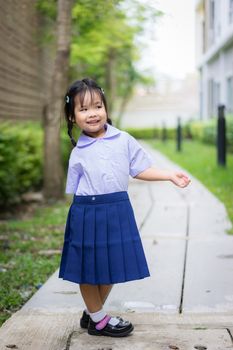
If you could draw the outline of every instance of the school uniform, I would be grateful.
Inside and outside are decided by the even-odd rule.
[[[150,276],[142,244],[136,223],[133,211],[127,191],[128,189],[129,175],[133,177],[150,167],[152,163],[151,158],[134,138],[126,132],[120,130],[106,123],[105,127],[106,133],[102,138],[93,138],[82,133],[70,155],[66,186],[66,193],[74,194],[72,203],[69,209],[66,224],[59,273],[59,277],[79,284],[113,284],[140,279]]]

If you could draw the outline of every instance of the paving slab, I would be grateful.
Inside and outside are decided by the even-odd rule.
[[[232,226],[227,214],[226,209],[223,203],[211,192],[197,179],[188,171],[172,161],[155,149],[152,149],[147,143],[143,142],[142,143],[143,146],[151,156],[154,161],[154,166],[160,169],[170,169],[183,170],[189,175],[192,180],[191,184],[186,188],[179,188],[170,183],[176,193],[191,207],[203,208],[202,205],[204,206],[206,210],[202,211],[204,215],[205,214],[211,213],[212,208],[215,206],[219,211],[217,217],[223,219],[222,224],[222,228],[224,231],[231,228]],[[162,182],[160,181],[155,184],[162,189]],[[171,200],[172,202],[174,197],[175,198],[173,193]],[[169,199],[165,197],[166,202]],[[194,220],[198,219],[197,215]],[[155,186],[152,187],[156,188]]]
[[[159,181],[157,182],[147,182],[147,184],[150,188],[151,197],[152,197],[155,204],[159,203],[164,204],[170,204],[174,205],[175,204],[179,205],[182,204],[186,204],[186,200],[184,199],[182,195],[182,191],[179,191],[180,189],[170,182],[166,181]],[[184,188],[183,191],[185,191],[189,188]]]
[[[142,238],[150,236],[148,237],[156,238],[157,236],[162,237],[168,236],[173,238],[177,237],[181,237],[185,238],[187,229],[188,213],[187,206],[182,203],[178,205],[170,203],[155,203],[151,212],[141,230],[141,234]]]
[[[76,350],[85,349],[94,350],[98,349],[107,350],[112,350],[124,348],[128,350],[140,350],[144,349],[149,350],[166,350],[164,349],[189,350],[198,349],[203,350],[207,349],[214,350],[230,350],[232,343],[227,330],[212,330],[184,329],[173,326],[161,327],[156,328],[152,325],[135,325],[135,329],[134,334],[124,339],[113,340],[108,338],[100,339],[99,337],[95,337],[95,344],[87,333],[81,331],[73,333],[70,342],[69,350]]]
[[[143,182],[139,180],[134,180],[130,179],[129,191],[128,191],[131,202],[133,206],[136,222],[139,229],[141,228],[146,220],[149,213],[153,204],[153,199],[150,194],[150,186],[145,182]]]
[[[214,312],[212,311],[228,312],[233,315],[233,237],[229,236],[225,236],[224,238],[211,238],[207,235],[205,238],[193,239],[189,241],[188,248],[183,299],[183,312]]]
[[[6,350],[10,348],[7,345],[14,349],[25,350],[68,350],[77,349],[100,350],[119,349],[119,347],[126,349],[139,349],[168,350],[176,347],[180,350],[193,350],[195,345],[204,346],[209,350],[221,350],[232,349],[232,342],[230,329],[233,329],[233,322],[232,318],[223,314],[218,316],[205,314],[184,316],[164,315],[157,313],[146,313],[142,314],[132,313],[126,313],[121,316],[129,320],[134,324],[135,328],[133,334],[127,338],[117,339],[105,337],[88,336],[85,330],[80,329],[79,324],[79,320],[81,312],[63,310],[63,312],[51,312],[42,309],[34,311],[30,310],[21,310],[15,313],[0,329],[0,350]]]
[[[189,236],[192,238],[199,237],[201,236],[204,240],[207,236],[216,237],[226,237],[226,230],[231,228],[226,212],[225,207],[220,203],[216,203],[209,199],[204,201],[199,200],[201,202],[193,204],[190,210],[189,221]]]
[[[40,310],[40,309],[45,310],[49,312],[54,312],[66,310],[68,312],[75,310],[75,312],[78,312],[84,308],[84,303],[81,297],[81,294],[79,290],[79,286],[75,283],[63,280],[58,277],[58,269],[37,292],[23,305],[22,309],[23,311]]]
[[[69,336],[75,330],[79,329],[78,317],[68,313],[57,314],[59,313],[52,314],[46,313],[41,314],[38,310],[36,313],[29,313],[19,312],[13,315],[0,329],[0,350],[6,350],[10,348],[14,349],[23,350],[65,350]]]
[[[227,235],[226,230],[231,228],[231,224],[227,215],[225,207],[221,202],[196,179],[191,176],[192,180],[191,184],[184,190],[173,186],[179,195],[180,199],[173,195],[169,198],[174,198],[177,203],[173,203],[175,208],[171,208],[172,213],[169,217],[169,211],[162,216],[155,201],[153,208],[152,215],[148,217],[146,224],[142,229],[143,235],[145,229],[149,231],[154,226],[155,238],[164,236],[168,236],[171,223],[174,223],[173,234],[169,236],[172,240],[176,234],[179,239],[183,234],[181,228],[182,216],[187,216],[186,239],[186,257],[184,261],[184,287],[182,293],[182,312],[220,311],[233,312],[233,253],[233,236]],[[153,155],[155,162],[159,167],[180,168],[158,152],[147,149]],[[165,208],[166,202],[162,202],[162,195],[153,183],[152,187],[153,199],[157,194],[161,204],[160,209]],[[172,205],[172,200],[168,200],[168,193],[173,194],[167,186],[160,186],[160,190],[166,190],[167,205]],[[162,234],[157,235],[160,229]],[[155,221],[156,215],[159,217]]]

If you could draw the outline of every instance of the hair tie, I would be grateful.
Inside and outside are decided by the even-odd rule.
[[[69,99],[70,100],[68,95],[66,95],[66,103],[69,103]]]

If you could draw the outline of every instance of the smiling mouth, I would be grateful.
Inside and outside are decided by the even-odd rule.
[[[100,122],[100,119],[94,119],[96,120],[91,120],[86,123],[90,125],[96,124]]]

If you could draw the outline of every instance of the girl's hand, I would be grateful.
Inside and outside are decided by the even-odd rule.
[[[182,188],[186,187],[191,181],[191,180],[184,172],[180,171],[175,171],[171,173],[171,181],[176,185]]]

